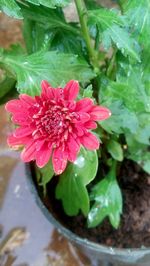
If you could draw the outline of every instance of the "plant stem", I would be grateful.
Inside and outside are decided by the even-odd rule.
[[[75,0],[75,2],[79,18],[82,32],[83,34],[84,40],[85,40],[89,55],[91,64],[93,67],[96,73],[100,72],[99,71],[99,65],[96,51],[95,51],[93,46],[91,40],[87,24],[87,14],[86,7],[84,3],[84,0]]]
[[[108,178],[110,178],[112,180],[116,179],[117,165],[117,161],[115,160],[113,160],[112,163],[108,176]]]
[[[115,47],[114,52],[110,61],[109,64],[107,71],[107,75],[110,79],[112,75],[113,70],[114,72],[115,65],[114,67],[115,63],[117,50]]]

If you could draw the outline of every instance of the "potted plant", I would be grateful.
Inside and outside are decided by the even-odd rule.
[[[46,215],[62,233],[76,243],[83,250],[87,251],[88,256],[96,258],[98,265],[149,265],[150,255],[149,193],[150,155],[149,147],[150,129],[150,103],[149,78],[150,14],[149,1],[119,0],[113,9],[104,7],[100,1],[78,0],[73,1],[65,0],[46,1],[46,0],[31,1],[0,0],[0,7],[6,14],[23,20],[23,31],[25,47],[15,45],[8,50],[0,49],[0,65],[5,72],[6,78],[1,85],[1,102],[5,101],[5,96],[12,98],[12,88],[16,84],[18,99],[11,99],[6,104],[6,109],[12,116],[12,120],[16,128],[8,138],[8,145],[16,149],[23,149],[21,157],[24,162],[32,162],[29,173],[30,179],[37,201]],[[71,2],[78,16],[78,21],[66,16],[66,7]]]

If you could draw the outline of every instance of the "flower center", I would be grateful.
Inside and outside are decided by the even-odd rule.
[[[36,129],[33,134],[34,138],[41,138],[46,137],[46,140],[52,142],[56,145],[60,144],[60,142],[63,142],[67,140],[68,136],[68,132],[70,129],[70,122],[72,117],[72,113],[69,112],[69,109],[62,106],[54,105],[45,103],[42,107],[41,107],[37,114],[34,115],[32,120]]]

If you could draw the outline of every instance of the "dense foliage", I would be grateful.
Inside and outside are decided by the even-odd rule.
[[[3,104],[6,98],[12,97],[13,93],[23,93],[33,96],[40,94],[40,86],[41,80],[45,79],[54,86],[62,86],[71,79],[76,79],[81,83],[80,98],[90,97],[98,104],[105,106],[111,110],[112,116],[107,120],[99,123],[95,133],[101,140],[102,144],[98,152],[81,149],[77,159],[74,163],[70,163],[64,173],[60,175],[56,191],[56,197],[61,200],[65,211],[69,215],[76,215],[81,211],[88,219],[88,227],[97,226],[107,215],[112,225],[117,229],[122,211],[122,196],[117,180],[120,166],[126,158],[133,160],[141,166],[150,175],[150,152],[149,148],[150,140],[150,45],[150,5],[149,0],[118,0],[115,8],[111,9],[102,6],[94,1],[84,0],[25,0],[0,0],[0,9],[9,16],[19,19],[23,19],[23,32],[25,47],[14,45],[8,50],[0,49],[0,66],[5,74],[1,79],[0,94],[0,100]],[[50,161],[45,167],[39,170],[43,174],[40,181],[45,187],[54,174]],[[74,2],[73,8],[77,10],[79,18],[76,22],[70,17],[69,22],[66,17],[67,8],[70,2]],[[97,172],[96,183],[93,188],[91,184]],[[106,177],[102,175],[101,167],[105,167]]]

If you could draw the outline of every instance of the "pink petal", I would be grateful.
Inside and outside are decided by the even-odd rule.
[[[84,128],[83,127],[83,126],[79,124],[75,124],[75,126],[73,130],[74,134],[75,132],[77,136],[83,136],[85,133],[86,129]]]
[[[86,134],[86,135],[80,138],[80,143],[86,148],[90,150],[94,150],[99,148],[100,143],[97,137],[93,134],[89,132]]]
[[[84,127],[87,129],[96,129],[97,127],[97,126],[96,122],[89,120],[91,121],[88,121],[84,123]]]
[[[110,117],[111,113],[110,110],[104,107],[100,106],[93,106],[93,107],[89,113],[91,115],[91,119],[96,120],[96,121],[98,120],[102,121],[100,120],[104,120]]]
[[[30,117],[29,116],[29,105],[26,103],[20,100],[12,100],[8,102],[5,107],[7,111],[11,112],[12,114],[13,112],[12,121],[17,124],[21,124],[24,125],[29,124]]]
[[[88,113],[82,112],[78,112],[77,114],[76,112],[76,117],[71,120],[72,123],[84,123],[90,120],[90,115]]]
[[[8,145],[13,147],[26,144],[27,142],[28,144],[29,138],[28,137],[22,138],[17,138],[13,135],[10,135],[7,140]]]
[[[35,144],[37,152],[38,150],[39,152],[42,148],[42,147],[45,143],[45,139],[41,140],[36,140]]]
[[[43,80],[41,84],[42,90],[41,96],[45,99],[52,99],[53,101],[54,96],[54,92],[55,88],[54,90],[49,83],[47,81]]]
[[[64,92],[62,88],[56,88],[54,89],[53,90],[53,97],[56,101],[57,99],[57,102],[60,102],[63,98],[64,100]]]
[[[52,158],[52,160],[54,171],[57,175],[60,175],[65,169],[67,165],[67,156],[66,152],[62,151],[62,149],[60,148],[56,148],[53,153]]]
[[[29,119],[28,114],[27,112],[25,116],[25,113],[21,114],[23,113],[19,112],[14,114],[13,115],[12,119],[13,123],[20,125],[25,125],[23,126],[28,125],[29,125],[30,121],[30,117]]]
[[[25,162],[29,162],[33,160],[35,160],[35,156],[36,152],[35,143],[34,141],[30,141],[24,149],[21,154],[21,159]]]
[[[21,138],[32,134],[33,131],[34,130],[29,127],[19,127],[21,128],[17,128],[14,133],[14,136],[18,138]]]
[[[75,101],[69,102],[68,103],[67,107],[68,107],[70,111],[74,111],[76,106],[76,102]]]
[[[50,158],[52,151],[52,147],[50,148],[49,149],[46,143],[41,149],[42,150],[37,151],[36,154],[36,162],[37,166],[41,168],[45,166],[48,162]]]
[[[43,101],[42,97],[40,96],[35,96],[35,100],[37,104],[42,105]],[[32,108],[32,107],[31,106],[31,108]]]
[[[22,102],[22,101],[17,99],[17,101],[15,98],[14,100],[10,100],[10,101],[6,103],[5,108],[8,112],[14,113],[17,112],[17,113],[21,111],[21,112],[26,111],[26,108]]]
[[[48,88],[52,86],[45,80],[42,80],[41,84],[42,90],[42,94],[47,94],[47,90],[50,89]]]
[[[78,152],[79,152],[80,148],[80,146],[72,136],[70,136],[68,142],[67,141],[68,151],[68,160],[72,162],[74,162],[76,160]]]
[[[65,87],[63,91],[64,91],[64,99],[70,101],[76,100],[75,99],[77,96],[79,92],[79,86],[78,81],[72,80],[68,82]]]
[[[19,96],[20,100],[24,101],[26,104],[30,105],[34,105],[35,103],[35,99],[34,98],[30,96],[25,94],[22,94]]]
[[[93,105],[93,100],[88,98],[83,98],[85,99],[82,99],[77,102],[76,103],[76,111],[80,111],[85,112],[89,111]]]

